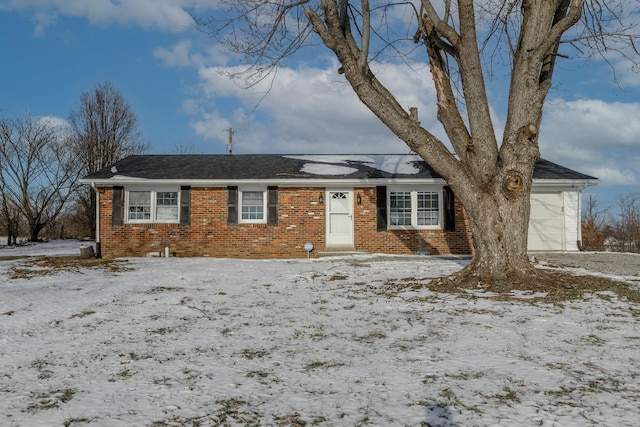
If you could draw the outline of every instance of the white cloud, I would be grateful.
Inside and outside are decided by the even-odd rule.
[[[223,135],[223,131],[231,127],[231,123],[216,112],[211,113],[202,113],[200,119],[191,121],[190,125],[196,133],[206,139],[221,139]]]
[[[159,47],[155,49],[153,53],[155,57],[160,58],[166,67],[185,67],[193,65],[197,62],[197,58],[194,58],[190,52],[192,44],[191,40],[184,39],[172,45],[170,49]]]
[[[52,25],[57,21],[55,14],[44,12],[36,12],[32,19],[35,23],[34,31],[33,32],[34,36],[39,37],[43,37],[45,33],[47,28]]]
[[[229,61],[229,55],[224,52],[222,47],[218,44],[208,45],[203,49],[205,54],[200,53],[198,50],[194,49],[194,42],[190,39],[183,39],[171,45],[169,48],[162,47],[158,47],[153,51],[153,55],[161,60],[163,64],[168,67],[193,67],[202,68],[212,64],[219,65],[226,65]]]
[[[61,15],[88,19],[92,24],[109,25],[114,23],[139,26],[145,28],[152,28],[172,32],[181,32],[193,27],[194,22],[188,10],[196,10],[200,12],[206,12],[214,10],[217,6],[217,1],[195,0],[128,0],[124,1],[98,0],[12,0],[3,6],[4,10],[11,10],[34,11],[36,26],[35,33],[41,35],[47,27],[55,21],[56,17]]]
[[[601,100],[588,99],[568,102],[557,100],[551,101],[546,109],[541,132],[540,141],[542,156],[599,178],[602,185],[640,185],[640,176],[637,171],[640,163],[640,103],[608,103]]]
[[[240,104],[240,110],[234,110],[233,127],[241,130],[239,145],[244,143],[243,150],[250,152],[322,153],[405,153],[410,150],[372,114],[357,97],[342,75],[337,73],[338,65],[332,61],[327,68],[300,67],[279,69],[275,80],[265,79],[249,89],[245,89],[242,84],[230,77],[241,71],[241,67],[202,67],[199,72],[203,97],[216,102],[216,114],[229,117],[228,113],[221,110],[224,99],[234,99]],[[379,63],[375,70],[377,76],[396,93],[398,100],[407,110],[413,106],[418,107],[422,124],[440,136],[444,135],[436,119],[435,96],[429,84],[427,70],[413,71],[404,66]],[[204,117],[195,122],[206,121]]]

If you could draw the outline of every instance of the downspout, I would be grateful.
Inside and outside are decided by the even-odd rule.
[[[100,207],[99,192],[96,186],[95,187],[95,182],[91,182],[91,188],[95,191],[96,195],[96,218],[95,241],[96,246],[95,251],[95,255],[97,258],[101,258],[101,252],[100,229]]]
[[[579,188],[578,195],[577,219],[576,224],[577,222],[577,234],[578,238],[576,243],[577,247],[580,252],[584,252],[584,248],[582,244],[582,228],[581,224],[582,218],[582,192],[585,187],[581,187],[583,188]]]

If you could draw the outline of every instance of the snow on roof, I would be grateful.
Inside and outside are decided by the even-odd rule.
[[[358,169],[346,166],[342,166],[338,165],[321,163],[307,163],[302,166],[300,171],[306,173],[316,175],[348,175],[354,173],[358,171]]]
[[[416,155],[411,155],[398,154],[394,155],[312,155],[286,156],[284,157],[312,162],[304,165],[301,171],[321,175],[335,175],[352,173],[358,170],[350,167],[351,172],[340,172],[341,169],[334,169],[330,167],[340,164],[349,164],[360,163],[381,171],[394,174],[404,174],[409,175],[421,172],[414,164],[414,162],[420,162],[421,158]]]

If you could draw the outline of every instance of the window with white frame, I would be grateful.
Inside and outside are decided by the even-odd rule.
[[[126,216],[127,222],[178,222],[179,218],[179,191],[132,190],[127,191],[127,199]]]
[[[441,220],[441,201],[440,191],[427,191],[396,189],[389,190],[389,226],[392,228],[440,228]]]
[[[266,223],[266,199],[264,191],[240,191],[240,199],[241,213],[240,222],[251,223]]]

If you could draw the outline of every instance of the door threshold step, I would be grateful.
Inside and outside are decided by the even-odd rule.
[[[341,246],[328,246],[323,249],[325,250],[317,251],[317,255],[320,257],[335,256],[356,255],[360,255],[367,254],[367,252],[360,251],[356,250],[354,246],[347,245]]]

